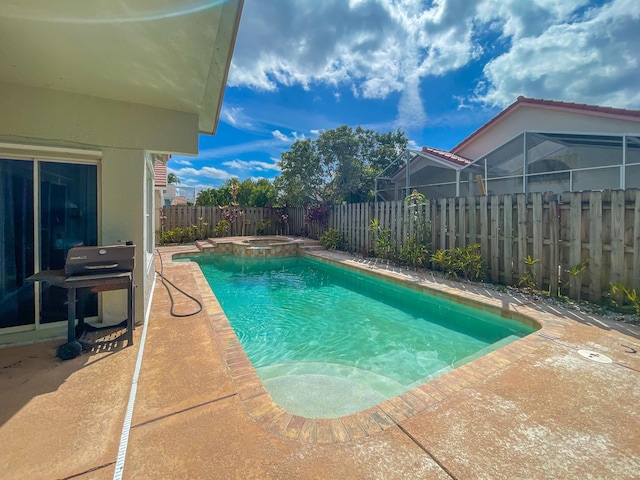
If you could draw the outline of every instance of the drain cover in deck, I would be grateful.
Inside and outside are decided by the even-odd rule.
[[[612,363],[612,359],[607,356],[590,350],[586,350],[578,350],[578,353],[582,356],[590,360],[600,363]]]

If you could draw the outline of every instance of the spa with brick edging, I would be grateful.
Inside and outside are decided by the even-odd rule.
[[[533,326],[539,330],[429,381],[422,385],[360,412],[333,419],[312,419],[291,414],[274,402],[265,388],[199,267],[194,263],[189,264],[213,330],[243,407],[254,421],[269,431],[288,439],[314,444],[341,443],[377,434],[443,401],[456,392],[472,386],[537,350],[546,338],[561,339],[563,332],[563,319],[549,311],[542,311],[507,294],[492,292],[487,299],[487,290],[478,285],[458,284],[433,277],[429,280],[429,272],[421,274],[367,260],[353,258],[347,255],[328,251],[316,251],[303,254],[349,268],[359,270],[468,305],[497,313],[501,316]],[[188,246],[172,248],[171,255],[179,257],[202,254],[198,249]]]

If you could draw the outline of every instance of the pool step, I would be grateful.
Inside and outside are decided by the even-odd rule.
[[[208,252],[210,253],[215,247],[215,245],[209,240],[199,240],[201,241],[196,241],[196,247],[202,252]]]
[[[326,247],[316,240],[303,240],[305,241],[298,246],[304,251],[313,251],[326,250]]]

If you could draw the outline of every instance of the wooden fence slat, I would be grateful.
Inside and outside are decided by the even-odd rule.
[[[518,229],[517,233],[518,245],[518,256],[517,260],[518,264],[518,271],[519,277],[521,280],[525,273],[525,266],[524,259],[528,256],[527,249],[527,211],[526,198],[525,194],[516,194],[517,204],[517,223]]]
[[[446,199],[438,199],[438,205],[441,224],[440,227],[440,249],[446,249],[447,247],[446,239],[447,225],[446,204]]]
[[[458,245],[462,247],[466,247],[468,245],[467,241],[466,226],[466,197],[460,197],[456,200],[458,201],[458,228],[457,226],[458,234]]]
[[[543,227],[542,218],[542,193],[530,193],[533,207],[532,210],[532,232],[533,244],[532,249],[533,253],[533,257],[540,260],[534,267],[534,273],[536,285],[540,288],[542,285],[543,280],[542,275],[543,237],[542,232]]]
[[[473,245],[477,243],[477,206],[477,197],[469,197],[468,205],[469,229],[468,227],[469,235],[469,245]]]
[[[550,193],[546,194],[548,202],[549,216],[549,266],[548,270],[550,275],[549,282],[550,295],[554,297],[558,296],[559,282],[558,272],[559,264],[559,236],[560,232],[558,212],[558,203],[554,194]]]
[[[491,217],[490,220],[490,234],[491,238],[490,245],[490,276],[492,282],[498,282],[499,278],[499,268],[500,252],[499,248],[500,232],[499,197],[496,195],[489,196]]]
[[[513,283],[513,210],[512,197],[509,195],[503,195],[504,213],[503,239],[504,262],[504,269],[505,283],[509,285]]]
[[[589,195],[590,226],[589,237],[589,255],[590,261],[588,266],[590,274],[589,299],[598,302],[601,300],[602,292],[601,274],[602,268],[602,196],[601,192],[597,192],[591,191]]]
[[[611,270],[610,278],[612,283],[621,283],[623,279],[624,263],[624,231],[625,227],[624,222],[625,204],[624,195],[624,191],[620,190],[615,190],[611,192]]]
[[[489,233],[488,216],[488,197],[485,195],[480,197],[480,237],[481,253],[484,260],[488,265],[490,261],[488,249],[489,247],[488,237]]]
[[[449,248],[456,248],[456,224],[457,226],[456,217],[456,203],[455,198],[448,198],[448,220],[447,224],[448,228],[448,236]]]
[[[640,190],[636,190],[634,197],[633,216],[634,220],[633,223],[634,227],[633,234],[633,252],[632,259],[633,263],[631,288],[634,288],[640,291]]]

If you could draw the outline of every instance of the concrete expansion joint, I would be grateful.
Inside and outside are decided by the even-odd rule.
[[[417,446],[427,454],[452,480],[459,480],[438,458],[432,453],[419,441],[406,429],[399,423],[394,420],[393,418],[389,417],[392,422]]]
[[[69,476],[64,477],[57,479],[60,480],[71,480],[97,471],[110,466],[115,465],[116,461],[115,460],[111,462],[110,462],[97,466],[93,467],[82,472],[76,473]]]
[[[135,428],[153,423],[185,412],[189,411],[224,400],[237,396],[236,392],[223,396],[182,409],[159,416],[134,425],[130,428]]]

